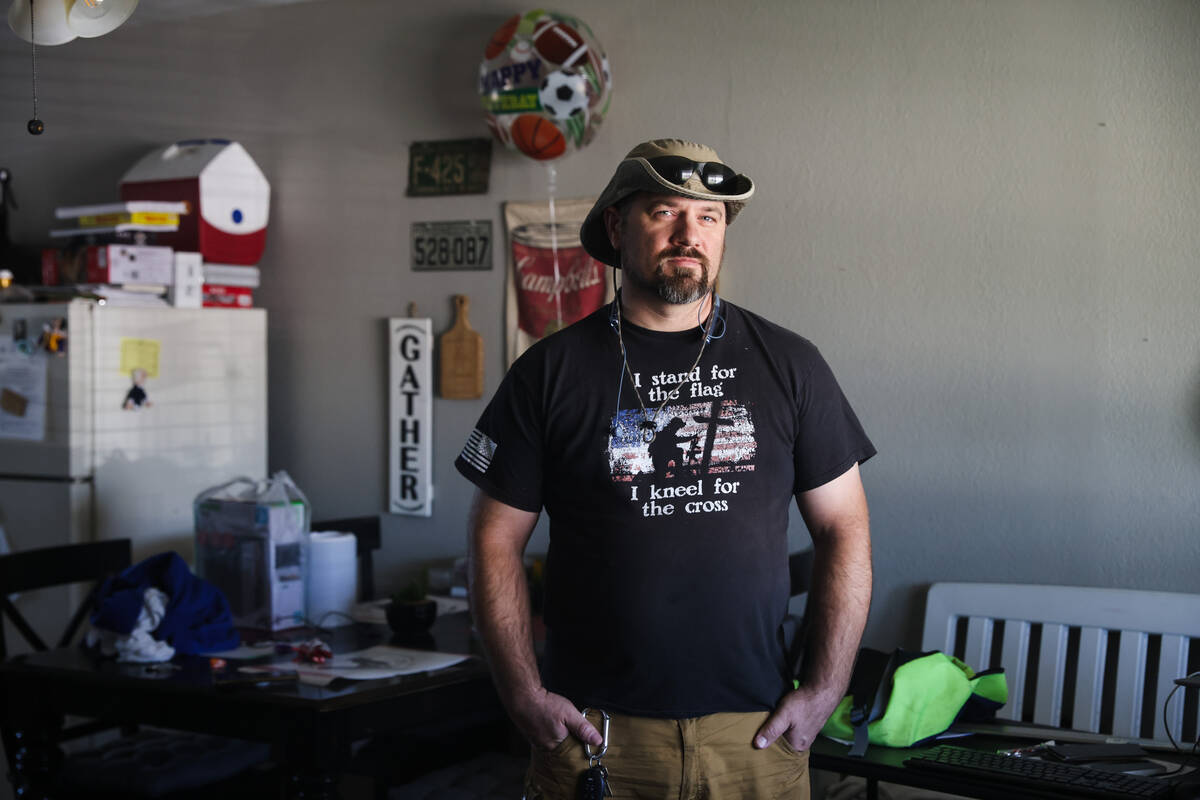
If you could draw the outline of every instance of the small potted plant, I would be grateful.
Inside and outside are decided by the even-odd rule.
[[[391,594],[391,601],[386,610],[387,623],[396,634],[403,635],[426,631],[432,624],[436,617],[437,607],[436,602],[428,597],[424,583],[419,580],[412,580],[401,589]]]

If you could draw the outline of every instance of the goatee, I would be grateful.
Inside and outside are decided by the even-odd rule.
[[[657,255],[653,287],[662,300],[672,304],[685,304],[693,302],[705,296],[709,291],[709,261],[700,251],[684,247],[666,248]],[[694,258],[699,264],[699,276],[694,276],[690,270],[670,267],[664,263],[671,258]]]

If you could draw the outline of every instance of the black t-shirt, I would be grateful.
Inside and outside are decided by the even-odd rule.
[[[545,576],[546,652],[541,674],[546,687],[580,705],[638,715],[682,718],[712,713],[771,709],[790,685],[779,632],[788,604],[787,529],[789,506],[795,494],[824,484],[876,453],[825,362],[810,341],[722,300],[712,337],[695,369],[689,372],[705,336],[699,327],[681,332],[655,332],[624,322],[622,332],[636,389],[625,367],[609,306],[532,346],[511,368],[455,463],[460,472],[491,497],[527,512],[545,509],[551,521]]]

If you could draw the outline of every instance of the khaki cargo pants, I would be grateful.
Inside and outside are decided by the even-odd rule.
[[[808,753],[794,751],[782,737],[762,751],[752,747],[754,736],[767,717],[767,712],[751,713],[725,713],[679,720],[611,715],[608,750],[602,761],[608,772],[613,799],[638,798],[648,800],[771,800],[778,798],[809,800]],[[575,800],[579,775],[590,766],[583,744],[571,735],[551,751],[534,749],[526,779],[525,800]]]

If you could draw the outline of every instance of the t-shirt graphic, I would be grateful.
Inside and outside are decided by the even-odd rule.
[[[632,482],[652,477],[660,481],[693,478],[713,474],[754,471],[757,448],[753,419],[748,407],[732,399],[716,399],[708,402],[663,407],[659,415],[661,422],[651,442],[646,442],[650,432],[641,409],[629,409],[618,412],[613,419],[609,447],[609,466],[613,482]]]

